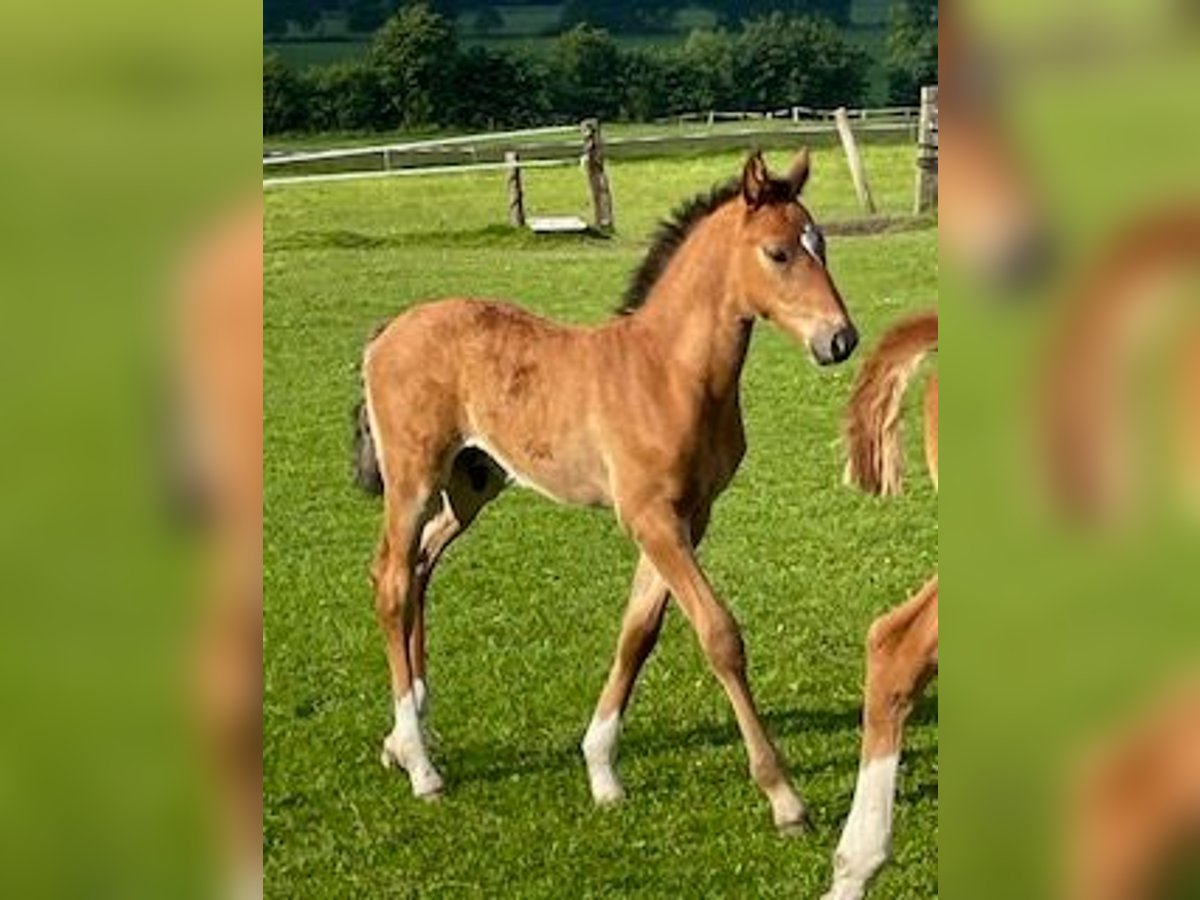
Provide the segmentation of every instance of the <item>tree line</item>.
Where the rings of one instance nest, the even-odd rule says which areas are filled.
[[[558,34],[584,22],[616,34],[666,32],[673,30],[675,14],[688,7],[699,7],[712,11],[719,26],[733,27],[742,20],[778,12],[791,16],[807,14],[821,15],[840,25],[849,23],[851,0],[699,0],[571,0],[565,0],[559,21],[547,29],[549,34]],[[334,13],[342,15],[351,31],[372,32],[409,1],[405,0],[264,0],[264,33],[276,36],[284,34],[290,25],[309,31],[325,16]],[[452,20],[462,14],[473,16],[477,23],[486,23],[486,30],[496,30],[504,25],[498,7],[508,5],[490,0],[427,0],[430,9]]]
[[[870,58],[830,20],[819,16],[789,16],[777,11],[745,22],[739,30],[694,31],[680,46],[624,48],[605,30],[583,22],[558,37],[546,52],[504,51],[462,46],[449,19],[426,5],[401,7],[376,33],[364,58],[294,72],[273,55],[263,59],[263,133],[384,130],[427,127],[496,128],[574,121],[594,115],[604,120],[645,121],[680,112],[714,109],[762,109],[796,105],[823,107],[864,103]],[[908,17],[905,32],[893,30],[888,53],[897,66],[888,72],[897,90],[911,95],[936,72],[936,0],[914,0],[933,4],[933,40]]]

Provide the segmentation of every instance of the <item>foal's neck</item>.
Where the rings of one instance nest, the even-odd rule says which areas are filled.
[[[631,324],[649,335],[662,359],[668,360],[684,375],[703,385],[709,394],[720,396],[736,392],[749,341],[754,319],[739,301],[732,287],[730,272],[732,246],[728,236],[729,223],[720,219],[733,213],[727,208],[719,208],[698,224],[673,256],[642,307],[630,316]]]

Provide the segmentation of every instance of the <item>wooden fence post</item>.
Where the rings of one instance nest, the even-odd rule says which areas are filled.
[[[918,215],[922,214],[937,206],[938,190],[938,116],[937,103],[938,87],[935,85],[922,87],[918,135],[917,173],[916,184],[915,211]]]
[[[604,153],[599,121],[594,118],[582,121],[581,126],[583,137],[583,153],[582,162],[588,181],[593,204],[595,227],[603,231],[612,230],[614,226],[612,200],[608,181],[604,168]]]
[[[834,114],[835,122],[845,153],[856,192],[863,209],[869,214],[875,214],[876,208],[870,190],[864,165],[851,128],[845,107],[839,107]]]
[[[508,188],[508,218],[511,225],[519,228],[525,226],[526,222],[524,206],[519,154],[515,151],[506,151],[505,155],[507,188]]]

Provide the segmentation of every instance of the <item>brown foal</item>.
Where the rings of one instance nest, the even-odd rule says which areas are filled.
[[[888,857],[897,771],[904,723],[915,701],[938,667],[938,578],[936,573],[911,599],[875,620],[869,631],[866,644],[867,668],[860,767],[852,808],[834,856],[834,883],[825,900],[857,900]],[[900,492],[902,458],[900,437],[901,403],[906,387],[923,357],[937,348],[938,322],[936,311],[909,318],[890,328],[860,372],[846,418],[847,480],[874,494],[888,495]],[[924,397],[926,458],[935,487],[937,483],[938,382],[931,377]]]
[[[610,507],[641,551],[611,670],[582,745],[594,798],[600,805],[617,801],[624,795],[614,767],[620,723],[640,669],[655,643],[669,596],[673,596],[694,628],[712,669],[728,696],[747,749],[751,773],[771,804],[775,824],[784,830],[801,826],[805,812],[752,700],[740,630],[695,558],[714,501],[731,480],[745,452],[738,383],[755,319],[768,318],[808,347],[817,361],[829,365],[849,358],[858,336],[825,264],[822,235],[798,196],[809,175],[809,154],[802,150],[784,178],[772,177],[760,154],[750,156],[739,179],[681,208],[663,228],[625,297],[624,314],[592,329],[554,324],[511,305],[475,299],[449,299],[418,306],[395,318],[365,349],[363,365],[364,409],[359,418],[359,481],[384,490],[384,528],[372,570],[379,622],[386,636],[395,708],[395,729],[384,739],[383,762],[406,768],[415,795],[433,798],[443,783],[427,755],[421,724],[425,701],[424,594],[438,556],[510,481],[528,486],[562,503]]]

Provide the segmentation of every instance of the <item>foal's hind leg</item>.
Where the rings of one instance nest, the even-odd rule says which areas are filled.
[[[915,699],[937,668],[938,638],[938,583],[936,575],[910,600],[874,621],[867,638],[867,673],[864,710],[861,761],[853,804],[834,857],[834,883],[825,900],[857,900],[863,896],[867,885],[889,855],[896,777],[904,723]]]
[[[620,801],[624,794],[615,766],[621,723],[641,668],[656,644],[669,597],[669,589],[644,553],[638,561],[627,607],[624,615],[616,653],[608,678],[581,746],[587,765],[592,795],[597,804],[607,805]],[[708,514],[706,510],[693,521],[692,532],[693,545],[698,545],[707,527]]]
[[[421,797],[433,797],[441,793],[442,781],[429,759],[420,727],[409,648],[415,617],[414,588],[418,537],[429,514],[427,508],[430,491],[420,481],[400,479],[388,483],[385,495],[385,527],[372,570],[376,591],[376,610],[378,621],[386,637],[395,715],[394,729],[384,738],[382,758],[385,767],[395,762],[408,772],[414,795]]]
[[[470,525],[483,507],[503,490],[506,480],[505,472],[480,451],[468,448],[459,453],[452,464],[449,478],[442,492],[440,509],[425,525],[422,531],[417,558],[413,591],[414,621],[408,644],[414,695],[419,717],[424,719],[427,709],[427,665],[425,635],[425,606],[427,589],[434,570],[442,554]]]

